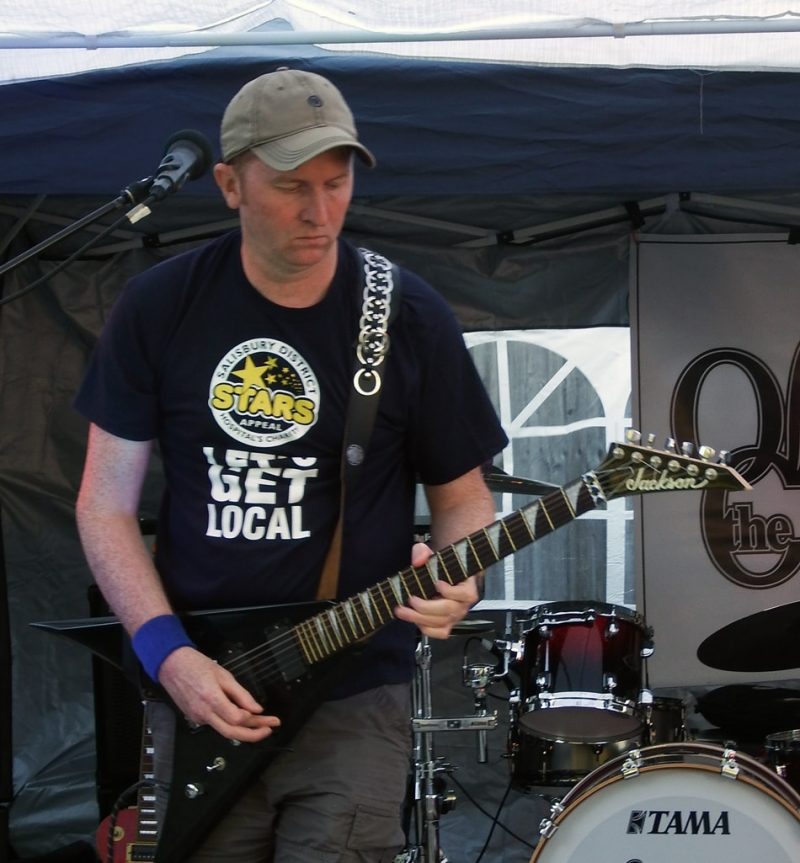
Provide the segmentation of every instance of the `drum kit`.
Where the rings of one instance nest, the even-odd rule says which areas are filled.
[[[653,633],[639,613],[608,603],[563,601],[541,604],[517,617],[507,611],[504,636],[496,637],[494,621],[467,619],[454,629],[454,635],[479,635],[496,660],[493,664],[462,664],[463,684],[473,691],[474,715],[437,719],[432,712],[430,646],[424,636],[418,645],[413,704],[414,758],[412,768],[413,825],[409,824],[409,846],[396,862],[447,863],[439,841],[439,817],[455,806],[454,794],[445,786],[452,766],[434,754],[433,733],[448,731],[477,731],[479,764],[487,761],[487,733],[498,726],[497,714],[488,711],[487,693],[492,684],[503,683],[509,692],[506,752],[511,786],[523,794],[536,794],[552,802],[549,815],[543,819],[530,863],[743,863],[759,859],[775,863],[796,863],[800,858],[800,728],[772,729],[757,753],[747,753],[730,740],[718,743],[696,737],[688,727],[684,699],[656,697],[646,687],[646,661],[654,649]],[[698,658],[709,666],[725,670],[764,672],[800,667],[800,602],[745,617],[714,633],[698,647]]]

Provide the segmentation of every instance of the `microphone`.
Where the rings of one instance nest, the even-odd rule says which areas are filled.
[[[155,201],[161,201],[169,194],[179,190],[187,180],[197,179],[207,171],[212,161],[212,150],[208,139],[200,132],[193,130],[183,130],[173,134],[167,142],[164,156],[156,171],[149,193]]]

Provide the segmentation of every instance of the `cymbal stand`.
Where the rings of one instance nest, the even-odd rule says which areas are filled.
[[[396,858],[396,863],[447,863],[447,859],[442,852],[439,839],[439,817],[454,808],[456,799],[451,789],[447,789],[444,775],[453,771],[454,767],[443,759],[435,757],[433,737],[435,732],[472,730],[481,733],[497,725],[497,714],[488,715],[483,704],[483,712],[470,717],[433,718],[432,711],[431,676],[431,650],[428,637],[422,635],[416,649],[416,667],[412,693],[412,729],[414,737],[413,752],[413,794],[414,836],[404,854]]]

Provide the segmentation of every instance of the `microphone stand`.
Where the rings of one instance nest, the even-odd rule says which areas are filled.
[[[91,212],[7,262],[0,267],[0,276],[6,274],[50,247],[103,217],[108,213],[126,206],[130,207],[144,201],[148,196],[153,177],[149,177],[133,183],[121,191],[116,198]],[[100,233],[93,243],[101,237]]]

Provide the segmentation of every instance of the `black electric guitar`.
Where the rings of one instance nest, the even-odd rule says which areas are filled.
[[[701,447],[699,459],[688,454],[692,448],[662,451],[630,442],[613,444],[598,468],[434,554],[424,566],[408,567],[341,603],[316,603],[196,612],[185,615],[185,624],[195,643],[229,670],[282,720],[281,730],[260,743],[236,745],[205,726],[195,730],[181,718],[177,724],[173,772],[166,815],[162,823],[155,860],[160,863],[185,859],[249,784],[288,742],[324,697],[326,681],[331,678],[345,651],[394,619],[392,610],[412,595],[425,598],[435,595],[437,579],[458,583],[612,499],[643,493],[679,490],[747,490],[750,484],[721,460],[713,462],[714,451]],[[108,661],[121,667],[126,635],[115,617],[32,624],[74,639]]]

